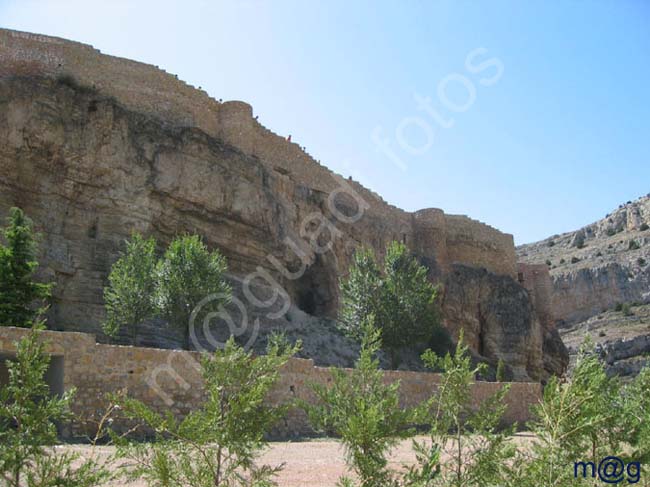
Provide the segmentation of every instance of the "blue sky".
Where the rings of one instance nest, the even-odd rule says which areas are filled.
[[[0,26],[59,36],[91,44],[107,53],[156,64],[223,100],[238,99],[251,103],[260,121],[275,132],[292,138],[333,170],[356,179],[383,195],[387,201],[408,210],[437,206],[449,213],[466,214],[515,235],[516,243],[524,243],[580,227],[604,216],[619,204],[650,192],[650,129],[650,3],[639,1],[494,1],[490,2],[342,1],[162,1],[0,0]],[[429,98],[424,110],[415,98]]]

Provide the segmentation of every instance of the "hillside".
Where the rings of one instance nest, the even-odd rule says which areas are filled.
[[[650,349],[650,319],[647,307],[633,305],[650,302],[650,195],[625,203],[601,220],[576,231],[550,237],[542,241],[517,247],[519,261],[534,264],[548,264],[553,284],[552,295],[552,306],[561,335],[571,353],[575,353],[585,334],[589,334],[601,345],[613,371],[626,375],[638,370],[638,362]],[[629,312],[623,313],[621,308],[623,304],[631,305]]]
[[[211,349],[232,332],[244,344],[261,351],[269,334],[279,329],[304,342],[304,354],[320,365],[350,365],[356,355],[354,346],[336,330],[335,321],[339,306],[339,279],[347,274],[355,249],[365,245],[381,256],[391,241],[403,242],[428,269],[430,280],[445,289],[439,300],[443,323],[454,338],[462,332],[472,352],[494,366],[502,359],[508,375],[518,381],[543,380],[551,374],[563,374],[567,358],[556,330],[542,320],[526,289],[517,280],[517,263],[513,237],[466,216],[446,214],[443,210],[430,208],[409,212],[396,208],[362,185],[331,172],[296,144],[264,127],[246,102],[217,100],[154,66],[102,54],[90,46],[58,38],[0,29],[0,218],[13,206],[22,207],[42,235],[41,275],[55,284],[47,325],[58,330],[91,332],[104,342],[101,325],[104,320],[103,291],[111,267],[133,230],[156,238],[162,248],[182,232],[199,234],[210,248],[218,248],[227,259],[235,299],[224,316],[197,327],[194,346]],[[179,332],[155,321],[145,324],[138,345],[179,348]],[[417,361],[417,351],[430,343],[416,343],[410,347]],[[120,343],[129,343],[128,337],[119,336]]]

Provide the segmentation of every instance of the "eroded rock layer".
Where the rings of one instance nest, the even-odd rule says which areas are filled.
[[[436,208],[409,213],[391,206],[359,184],[331,173],[298,147],[262,127],[244,102],[221,103],[151,66],[103,55],[87,45],[0,29],[0,215],[13,206],[23,207],[43,233],[43,274],[56,282],[50,324],[55,328],[96,332],[101,341],[102,293],[111,264],[116,260],[124,240],[134,231],[156,237],[162,246],[180,232],[197,232],[227,256],[239,306],[232,309],[240,325],[247,319],[241,338],[259,347],[270,329],[280,328],[305,341],[305,353],[322,364],[347,365],[353,359],[356,347],[338,334],[332,324],[338,308],[338,279],[345,274],[355,248],[365,244],[381,254],[391,240],[403,241],[431,271],[433,281],[445,283],[442,302],[445,324],[454,334],[464,328],[474,352],[493,362],[502,357],[516,380],[537,379],[562,371],[562,350],[545,346],[545,330],[529,292],[516,281],[516,258],[512,237],[466,217],[447,215]],[[159,323],[149,323],[142,338],[145,344],[174,347],[181,342],[176,332]],[[223,330],[199,331],[198,341],[208,344],[222,338]]]

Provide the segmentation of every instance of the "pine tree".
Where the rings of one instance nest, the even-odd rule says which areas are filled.
[[[18,208],[11,208],[7,226],[3,232],[6,245],[0,245],[0,325],[23,327],[30,327],[43,310],[43,302],[50,297],[51,285],[33,281],[33,276],[38,264],[36,257],[37,252],[36,235],[34,234],[32,221]]]

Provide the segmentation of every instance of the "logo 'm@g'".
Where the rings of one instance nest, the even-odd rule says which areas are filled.
[[[620,458],[613,456],[609,456],[602,459],[597,466],[592,462],[578,462],[574,463],[574,478],[597,478],[601,481],[608,484],[617,484],[627,480],[628,483],[633,484],[640,482],[641,466],[640,462],[631,462],[626,465]]]

